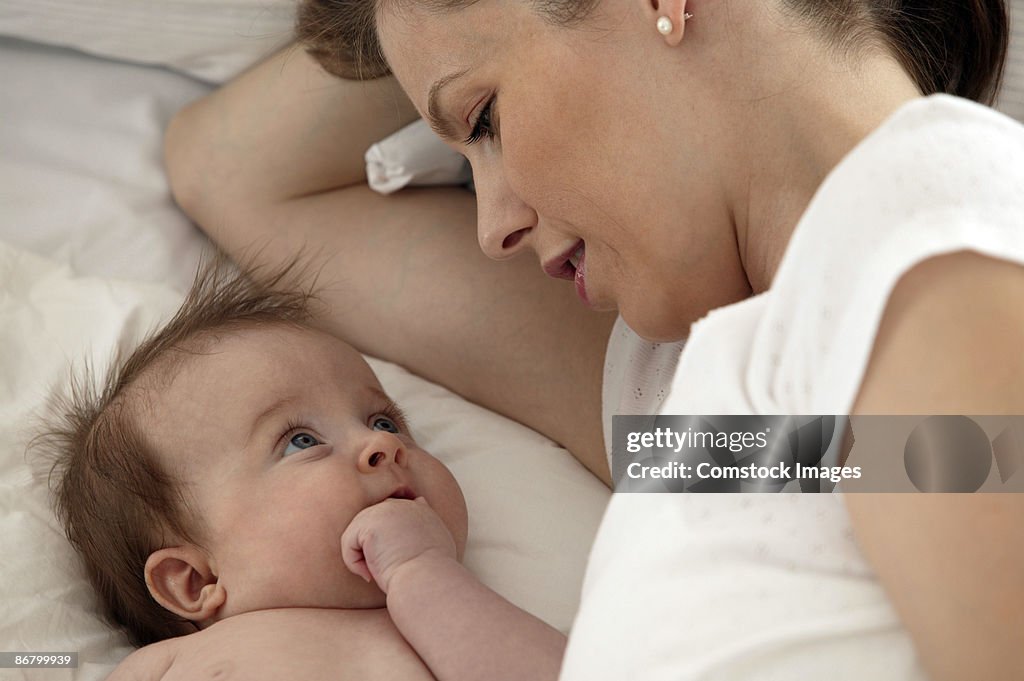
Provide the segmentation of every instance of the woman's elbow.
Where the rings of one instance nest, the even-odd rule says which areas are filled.
[[[198,217],[205,199],[204,190],[204,183],[200,181],[199,172],[204,165],[201,159],[202,143],[191,115],[192,107],[190,106],[179,111],[171,120],[165,132],[163,145],[164,165],[172,197],[187,215],[198,222]]]

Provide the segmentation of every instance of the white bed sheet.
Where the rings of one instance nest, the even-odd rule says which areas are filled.
[[[161,133],[175,110],[209,90],[206,85],[161,68],[113,62],[75,52],[0,38],[0,651],[79,651],[79,669],[35,671],[0,669],[0,680],[68,679],[101,680],[129,650],[124,637],[101,621],[91,589],[49,509],[44,480],[24,456],[31,418],[42,408],[49,387],[66,374],[69,362],[89,357],[102,366],[116,342],[138,338],[177,306],[206,241],[172,203],[161,166]],[[472,526],[466,563],[495,589],[565,632],[573,619],[588,550],[610,493],[564,450],[528,429],[478,407],[395,366],[373,361],[384,385],[409,412],[418,441],[449,464],[465,490]]]

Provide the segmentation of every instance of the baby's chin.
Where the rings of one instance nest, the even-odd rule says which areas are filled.
[[[321,590],[315,590],[302,595],[279,593],[269,597],[267,593],[253,594],[248,599],[244,593],[235,598],[229,593],[224,605],[213,619],[203,624],[202,628],[231,617],[247,613],[270,610],[295,608],[300,609],[316,609],[365,610],[386,608],[386,594],[372,581],[368,583],[358,576],[352,574],[342,589],[335,585],[326,586]]]
[[[303,606],[294,604],[277,606],[280,607],[313,607],[343,609],[374,609],[386,607],[386,595],[373,581],[367,582],[361,577],[352,574],[347,576],[346,583],[342,589],[335,588],[329,597],[309,599],[312,601]]]
[[[353,592],[342,599],[343,605],[336,606],[346,609],[367,609],[382,608],[386,607],[386,594],[377,586],[375,582],[366,582],[360,577],[354,576],[358,583],[357,587],[353,589]]]

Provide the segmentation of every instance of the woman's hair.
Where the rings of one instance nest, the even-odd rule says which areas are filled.
[[[106,617],[125,628],[133,645],[140,646],[193,631],[191,624],[159,606],[151,596],[145,582],[144,567],[149,554],[172,541],[197,544],[204,524],[191,507],[183,484],[162,462],[147,437],[142,414],[148,410],[147,392],[166,384],[192,355],[205,352],[220,334],[266,324],[308,325],[313,294],[309,289],[287,288],[295,269],[294,263],[267,277],[242,276],[220,256],[203,264],[181,308],[169,322],[126,355],[120,351],[100,386],[87,365],[84,374],[72,377],[68,390],[54,398],[51,414],[30,447],[51,463],[50,484],[56,513],[70,542],[83,560],[88,578],[98,594]]]
[[[947,93],[991,105],[995,100],[1003,74],[1009,39],[1009,16],[1004,0],[783,0],[784,6],[824,29],[833,47],[857,49],[876,42],[879,37],[911,76],[923,94]]]
[[[832,47],[857,49],[882,42],[908,71],[923,94],[948,93],[991,105],[1000,85],[1008,45],[1009,21],[1005,0],[781,0],[785,8],[823,29]],[[378,40],[376,22],[380,4],[418,2],[430,11],[443,12],[474,4],[477,0],[302,0],[297,15],[296,36],[327,72],[348,79],[371,79],[390,73]],[[531,0],[539,13],[553,23],[574,24],[587,16],[597,4],[597,0]]]
[[[379,8],[386,2],[399,5],[415,3],[431,12],[442,13],[473,5],[480,0],[301,0],[296,17],[296,38],[328,73],[347,79],[365,80],[390,75],[390,68],[383,55],[377,33],[377,16]],[[530,0],[539,14],[555,24],[572,25],[587,17],[600,0]]]

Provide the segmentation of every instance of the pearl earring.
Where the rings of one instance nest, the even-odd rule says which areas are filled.
[[[662,16],[657,19],[656,26],[659,33],[666,36],[672,32],[674,28],[673,22],[666,16]],[[683,16],[684,22],[693,18],[693,13],[685,12]]]

